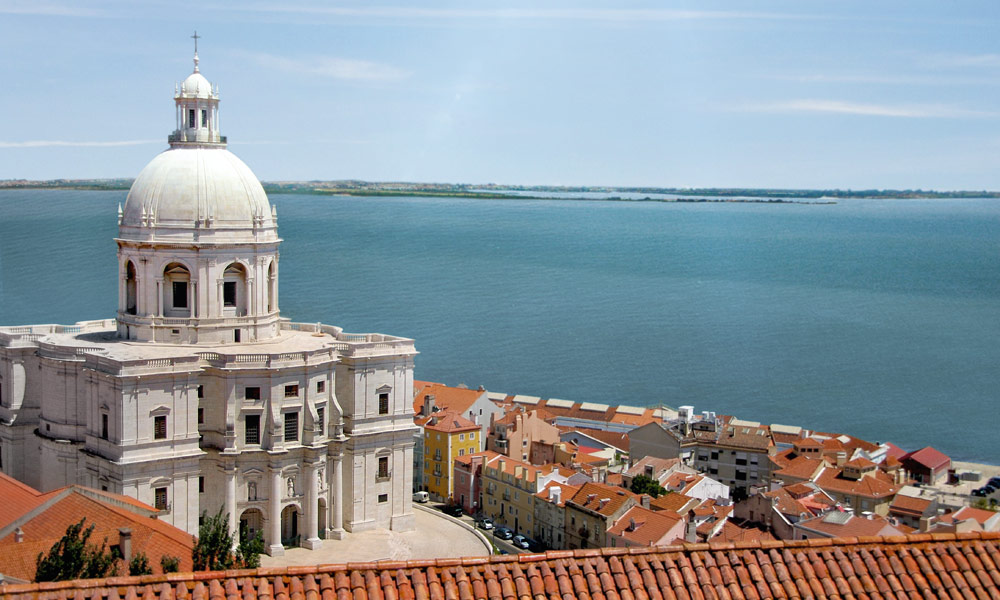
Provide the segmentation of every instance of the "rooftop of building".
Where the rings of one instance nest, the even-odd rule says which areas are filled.
[[[932,447],[928,446],[909,453],[899,459],[905,463],[916,463],[930,470],[937,471],[946,468],[951,464],[951,458]]]
[[[633,506],[624,513],[618,519],[608,530],[607,534],[619,536],[633,543],[645,546],[653,545],[660,542],[669,543],[675,540],[664,540],[664,536],[684,520],[683,516],[668,510],[655,511],[639,506]],[[679,534],[683,536],[683,530]]]
[[[991,598],[1000,594],[1000,533],[969,533],[788,541],[755,540],[744,542],[687,543],[666,547],[642,548],[608,548],[458,559],[363,562],[319,566],[113,578],[4,586],[0,592],[16,600],[140,598],[158,600],[225,598],[251,600],[258,598],[351,598],[355,600],[506,600],[533,598],[539,600],[595,600],[726,597],[735,600],[748,598],[865,597],[875,599],[904,597]]]
[[[584,510],[595,512],[603,516],[607,517],[615,513],[630,499],[638,499],[637,495],[622,488],[595,482],[583,483],[580,489],[573,496],[568,503]]]
[[[413,409],[416,414],[420,414],[427,395],[433,396],[434,406],[443,410],[451,410],[466,413],[473,404],[487,393],[483,390],[475,390],[462,387],[453,387],[438,383],[422,381],[414,381],[414,392]]]

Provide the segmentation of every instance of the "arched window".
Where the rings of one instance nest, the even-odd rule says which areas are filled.
[[[190,292],[191,279],[189,270],[184,265],[177,263],[170,263],[164,270],[164,301],[165,317],[189,317],[192,313],[193,298]]]
[[[132,315],[137,314],[137,278],[135,266],[132,261],[127,261],[126,268],[126,298],[125,313]]]
[[[267,299],[267,307],[268,313],[273,313],[276,309],[277,284],[277,280],[275,263],[273,260],[268,267],[267,287],[268,294]]]
[[[223,313],[227,315],[243,316],[247,314],[247,299],[246,285],[247,273],[245,267],[239,263],[232,263],[225,270],[223,276],[223,288],[222,292],[223,308]]]

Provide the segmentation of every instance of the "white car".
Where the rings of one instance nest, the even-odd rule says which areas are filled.
[[[413,501],[420,503],[427,503],[429,500],[429,493],[425,491],[418,491],[413,494]]]

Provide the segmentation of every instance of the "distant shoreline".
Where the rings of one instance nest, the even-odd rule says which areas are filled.
[[[603,186],[533,186],[486,184],[481,185],[392,182],[369,182],[354,180],[332,181],[295,181],[261,182],[268,193],[339,195],[366,197],[431,197],[485,199],[651,202],[716,202],[790,204],[832,204],[845,199],[943,199],[1000,198],[1000,192],[981,191],[877,190],[810,190],[800,189],[607,187]],[[133,179],[108,179],[86,180],[57,179],[44,181],[26,180],[0,180],[0,189],[59,189],[104,191],[129,190]],[[601,197],[583,196],[595,193]],[[624,195],[643,196],[630,198]]]

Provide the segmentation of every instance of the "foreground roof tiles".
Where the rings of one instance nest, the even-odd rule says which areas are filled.
[[[1000,586],[1000,533],[974,533],[789,541],[763,541],[698,544],[653,548],[611,548],[430,561],[388,561],[206,573],[132,577],[39,584],[0,586],[0,594],[12,599],[189,600],[671,600],[787,598],[950,598],[955,600],[999,597]]]

